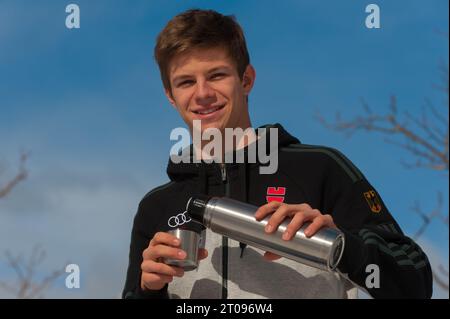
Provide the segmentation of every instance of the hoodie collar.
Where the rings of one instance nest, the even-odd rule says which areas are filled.
[[[189,146],[190,150],[189,155],[190,157],[188,163],[175,163],[169,158],[167,169],[167,173],[171,181],[180,181],[198,176],[205,178],[214,177],[210,180],[213,182],[221,182],[220,165],[216,163],[207,163],[203,162],[197,163],[193,163],[193,154],[192,156],[193,145]],[[301,143],[298,139],[289,134],[279,123],[264,125],[258,128],[266,128],[266,134],[270,134],[270,128],[278,128],[278,149],[290,144]],[[243,165],[238,163],[233,163],[229,164],[226,164],[227,170],[232,171]],[[248,151],[248,145],[243,149],[246,155]],[[270,140],[270,136],[269,135],[266,140],[268,144]],[[239,175],[243,174],[242,168]],[[244,164],[252,165],[252,163],[246,163]],[[259,163],[255,163],[254,165],[259,165]]]

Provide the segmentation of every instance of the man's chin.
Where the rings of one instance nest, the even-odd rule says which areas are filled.
[[[201,129],[202,135],[206,130],[211,129],[217,129],[222,132],[224,131],[224,127],[223,123],[219,121],[209,122],[201,121]],[[199,127],[197,123],[196,125],[197,129]]]

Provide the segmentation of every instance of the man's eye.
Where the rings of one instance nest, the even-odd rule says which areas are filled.
[[[181,82],[176,86],[180,87],[183,86],[187,86],[192,84],[195,82],[191,80],[186,80]]]
[[[225,76],[227,75],[224,73],[216,73],[212,75],[211,78],[214,79],[220,79],[224,77]]]

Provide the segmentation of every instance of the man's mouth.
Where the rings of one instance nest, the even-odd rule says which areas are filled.
[[[205,109],[193,111],[193,113],[201,115],[206,115],[211,114],[215,112],[224,108],[225,104],[222,104],[217,106]]]

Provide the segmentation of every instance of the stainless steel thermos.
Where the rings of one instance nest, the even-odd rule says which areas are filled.
[[[191,197],[187,204],[187,213],[193,220],[202,224],[213,231],[230,238],[257,248],[275,253],[279,255],[306,265],[324,270],[331,271],[335,270],[342,256],[345,244],[344,235],[341,231],[333,228],[323,228],[310,238],[305,237],[304,231],[310,223],[305,223],[292,239],[287,241],[282,239],[282,235],[291,219],[286,219],[279,226],[276,232],[269,234],[265,233],[264,229],[271,215],[260,221],[256,221],[254,215],[258,207],[225,197],[211,197],[200,195]]]

